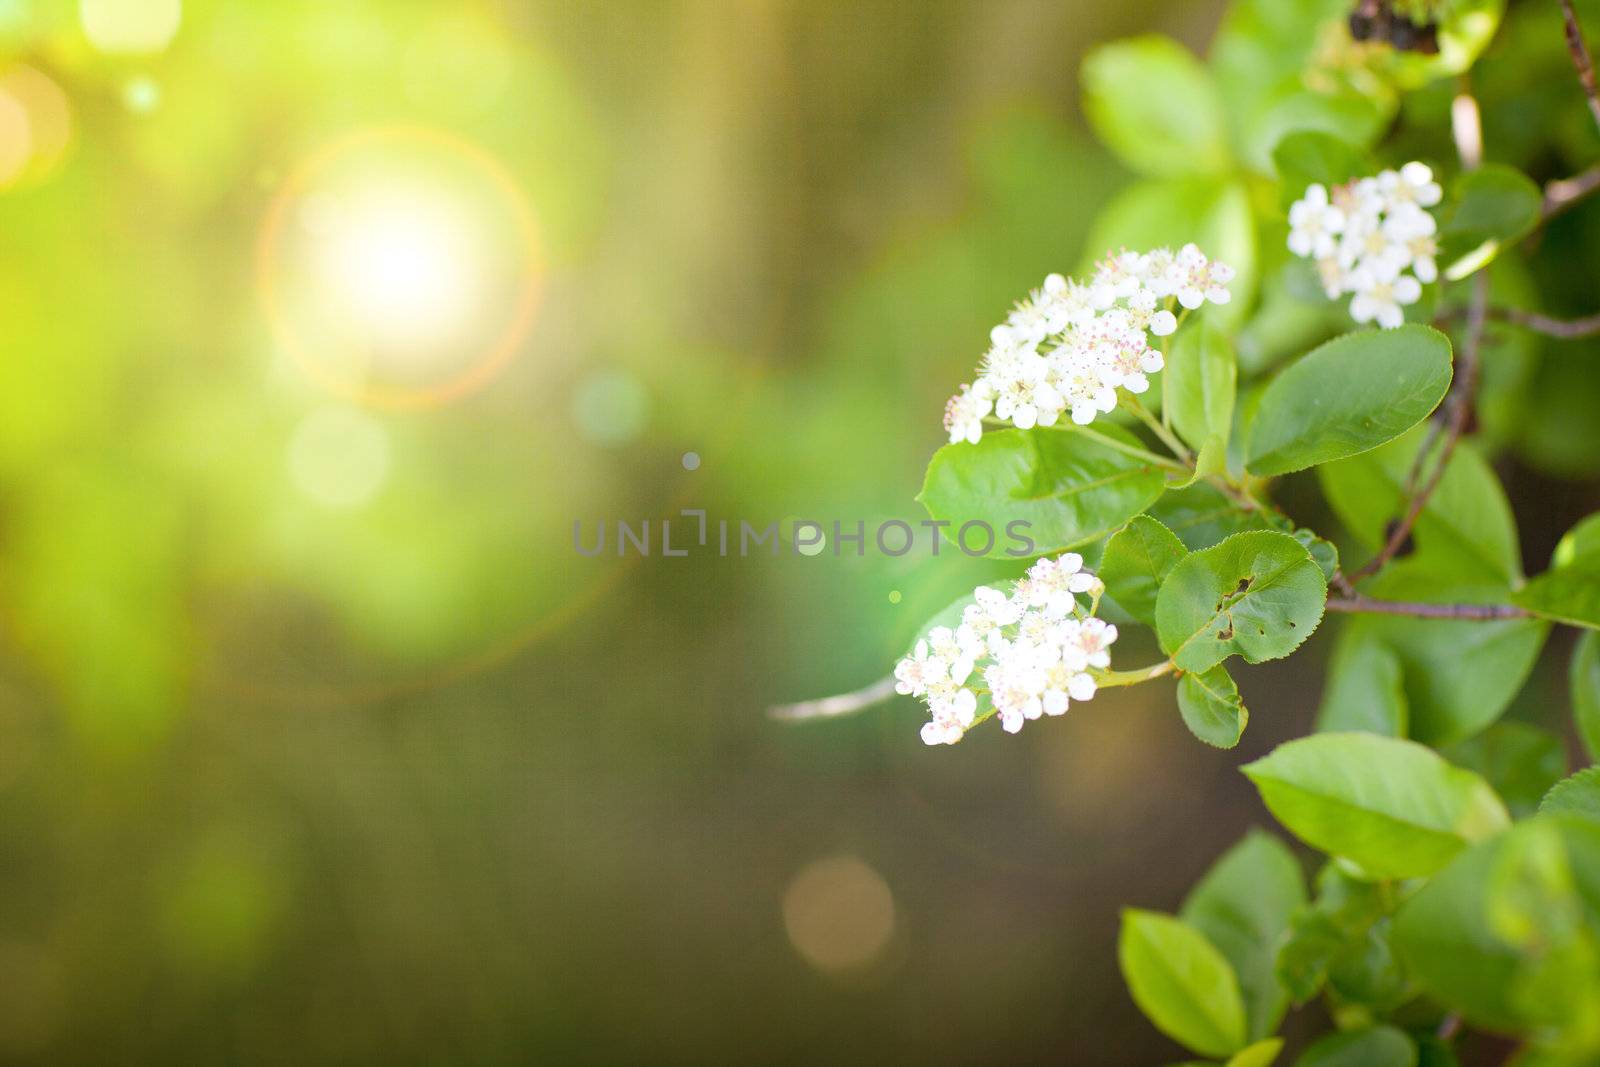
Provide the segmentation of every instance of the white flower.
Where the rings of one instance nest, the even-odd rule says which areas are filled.
[[[1404,243],[1420,236],[1430,236],[1437,231],[1437,223],[1432,215],[1413,203],[1404,203],[1397,206],[1387,214],[1382,225],[1383,231],[1391,242]]]
[[[1164,367],[1162,352],[1150,346],[1150,338],[1169,336],[1178,328],[1177,306],[1192,310],[1205,303],[1226,304],[1234,271],[1224,264],[1211,261],[1192,243],[1175,252],[1162,248],[1144,254],[1125,250],[1108,256],[1085,285],[1054,273],[1009,312],[1005,322],[995,327],[975,380],[947,402],[944,422],[952,443],[981,441],[983,418],[990,414],[1023,429],[1053,425],[1068,411],[1076,424],[1085,425],[1116,407],[1116,388],[1138,393],[1149,389],[1148,375]]]
[[[1027,721],[1064,714],[1072,702],[1091,700],[1097,688],[1093,670],[1109,667],[1109,648],[1118,635],[1115,627],[1093,616],[1077,598],[1084,592],[1096,597],[1104,590],[1098,578],[1084,569],[1082,557],[1075,552],[1036,561],[1008,593],[993,587],[978,587],[963,611],[959,627],[934,626],[895,667],[896,690],[925,700],[931,718],[920,730],[926,744],[954,744],[990,709],[1007,732],[1017,732]]]
[[[1025,660],[1024,656],[1016,656],[1012,661],[998,663],[984,671],[984,677],[990,689],[990,694],[1003,728],[1010,733],[1019,732],[1025,720],[1037,720],[1043,713],[1042,695],[1045,689],[1045,673]]]
[[[1082,570],[1083,559],[1079,554],[1069,552],[1054,560],[1041,559],[1032,566],[1023,580],[1017,583],[1018,594],[1023,597],[1029,607],[1044,609],[1047,617],[1059,619],[1068,615],[1078,606],[1074,594],[1091,592],[1100,587],[1099,580],[1089,572]]]
[[[1404,165],[1399,171],[1384,171],[1377,176],[1377,184],[1392,204],[1407,204],[1428,207],[1439,203],[1442,198],[1442,187],[1433,180],[1431,168],[1420,162],[1414,161]]]
[[[1187,309],[1197,309],[1207,301],[1218,304],[1226,304],[1232,298],[1226,286],[1233,276],[1232,268],[1222,264],[1211,264],[1197,246],[1191,243],[1184,246],[1176,256],[1174,268],[1177,273],[1176,295],[1180,304]]]
[[[1335,237],[1343,231],[1345,224],[1344,212],[1330,203],[1326,188],[1320,184],[1313,184],[1307,188],[1305,195],[1291,206],[1289,213],[1290,232],[1287,247],[1298,256],[1321,259],[1333,255],[1336,247]]]
[[[1008,316],[1006,324],[1016,337],[1036,343],[1066,327],[1067,321],[1067,309],[1061,297],[1065,294],[1065,280],[1059,275],[1051,274],[1042,288],[1032,291],[1026,299],[1018,303]]]
[[[919,640],[910,656],[903,659],[895,667],[896,691],[904,695],[920,696],[927,692],[929,685],[947,679],[948,669],[946,664],[930,655],[927,640]]]
[[[1438,270],[1435,258],[1439,249],[1436,240],[1430,233],[1411,238],[1407,243],[1407,248],[1412,258],[1411,268],[1418,281],[1424,284],[1431,284],[1438,279]]]
[[[1077,632],[1075,643],[1087,658],[1088,665],[1103,669],[1109,666],[1109,647],[1117,639],[1118,633],[1116,626],[1097,618],[1091,618],[1083,621]]]
[[[928,632],[927,642],[933,657],[945,666],[945,678],[957,685],[964,683],[974,670],[976,660],[983,654],[983,645],[969,626],[953,629],[946,627],[934,627]]]
[[[1099,413],[1107,413],[1115,409],[1117,403],[1115,387],[1106,381],[1107,374],[1098,365],[1085,361],[1077,361],[1071,367],[1066,378],[1060,383],[1059,392],[1076,425],[1089,425]]]
[[[1404,323],[1403,306],[1415,303],[1421,297],[1421,283],[1412,275],[1400,275],[1384,281],[1373,274],[1358,272],[1351,282],[1355,293],[1350,305],[1350,315],[1358,323],[1377,322],[1382,328],[1396,328]]]
[[[1419,300],[1422,284],[1437,280],[1437,220],[1425,209],[1440,202],[1443,193],[1426,164],[1411,162],[1398,169],[1344,183],[1330,191],[1314,183],[1290,209],[1289,247],[1296,255],[1314,259],[1324,288],[1331,300],[1350,294],[1350,312],[1354,321],[1392,328],[1404,323],[1403,307]]]
[[[1062,407],[1060,397],[1046,380],[1050,367],[1045,358],[1030,352],[1019,355],[1007,368],[1003,376],[993,383],[997,393],[993,408],[998,417],[1011,420],[1018,428],[1027,429],[1040,424],[1048,426],[1054,423],[1059,416]]]
[[[975,444],[982,438],[982,419],[989,414],[993,406],[992,400],[987,394],[987,389],[979,391],[963,383],[959,392],[948,400],[945,407],[944,424],[952,444],[964,441]]]
[[[974,589],[974,598],[978,607],[998,626],[1011,626],[1020,620],[1022,607],[1006,594],[989,587],[981,586]]]

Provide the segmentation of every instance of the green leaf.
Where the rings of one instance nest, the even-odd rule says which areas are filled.
[[[1214,486],[1202,482],[1184,488],[1169,490],[1148,512],[1179,537],[1190,550],[1210,548],[1229,536],[1242,532],[1272,528],[1260,511],[1245,511]]]
[[[1361,731],[1402,738],[1407,735],[1408,712],[1400,657],[1368,628],[1356,622],[1342,626],[1330,660],[1316,726],[1319,731]]]
[[[1283,474],[1367,451],[1395,438],[1425,418],[1443,398],[1451,380],[1451,348],[1447,337],[1430,327],[1409,325],[1390,330],[1362,330],[1328,341],[1282,371],[1267,387],[1248,437],[1247,469],[1258,476]]]
[[[1200,932],[1175,917],[1137,909],[1123,910],[1118,956],[1123,976],[1137,1005],[1160,1031],[1201,1055],[1227,1057],[1247,1044],[1245,1011],[1237,979],[1225,957]]]
[[[1063,429],[1004,430],[985,435],[977,445],[962,443],[942,447],[931,460],[919,499],[934,519],[950,521],[953,532],[968,522],[988,523],[995,535],[990,557],[1002,557],[1019,550],[1017,540],[1007,536],[1007,527],[1016,521],[1029,524],[1023,532],[1036,543],[1033,555],[1095,541],[1150,506],[1161,494],[1165,478],[1161,469],[1079,432]],[[1138,443],[1123,431],[1109,425],[1094,431],[1131,447]]]
[[[1317,898],[1312,905],[1299,909],[1291,919],[1289,934],[1278,951],[1274,972],[1295,1004],[1304,1004],[1317,994],[1336,967],[1348,974],[1347,960],[1365,952],[1370,930],[1386,913],[1385,899],[1376,884],[1354,879],[1341,868],[1341,861],[1328,861],[1317,877]]]
[[[1600,821],[1600,767],[1588,767],[1555,784],[1541,800],[1538,807],[1541,813],[1569,813]]]
[[[1405,1032],[1391,1026],[1376,1026],[1369,1029],[1332,1034],[1319,1040],[1307,1049],[1296,1062],[1296,1067],[1417,1067],[1418,1051],[1412,1040]]]
[[[1490,262],[1500,250],[1526,234],[1537,224],[1542,212],[1542,192],[1537,184],[1513,168],[1501,164],[1487,163],[1459,175],[1452,187],[1451,201],[1455,206],[1439,229],[1440,256],[1444,277],[1458,281]]]
[[[1329,190],[1349,180],[1374,173],[1374,169],[1362,151],[1342,138],[1329,133],[1312,130],[1300,130],[1284,136],[1273,149],[1273,162],[1282,190],[1282,204],[1285,208],[1303,196],[1310,185],[1319,183]]]
[[[1180,539],[1157,520],[1145,515],[1136,517],[1108,540],[1097,572],[1112,599],[1135,619],[1153,626],[1157,591],[1171,569],[1188,552]]]
[[[1408,878],[1434,873],[1471,844],[1497,833],[1510,823],[1505,807],[1486,782],[1474,773],[1452,766],[1426,747],[1411,742],[1361,733],[1325,733],[1289,742],[1242,769],[1257,786],[1268,809],[1290,831],[1310,845],[1354,863],[1371,878]]]
[[[1577,626],[1600,629],[1600,514],[1584,520],[1565,535],[1557,547],[1548,570],[1530,581],[1513,595],[1512,600],[1520,606],[1543,617]]]
[[[1225,471],[1227,445],[1233,419],[1237,372],[1235,357],[1227,336],[1213,323],[1202,322],[1177,334],[1167,353],[1163,387],[1165,409],[1179,435],[1194,449],[1213,460],[1210,471],[1202,461],[1200,474]]]
[[[1498,719],[1527,679],[1550,625],[1534,618],[1486,621],[1426,619],[1365,615],[1352,617],[1346,625],[1363,640],[1377,640],[1394,652],[1401,662],[1410,738],[1440,747],[1467,739]],[[1430,602],[1503,603],[1507,595],[1502,587],[1458,584],[1412,568],[1406,560],[1365,585],[1365,591],[1383,599]]]
[[[1246,1012],[1248,1036],[1256,1040],[1275,1031],[1287,1007],[1287,998],[1274,973],[1278,945],[1288,931],[1291,917],[1307,900],[1300,864],[1281,841],[1266,832],[1252,831],[1217,860],[1184,901],[1179,917],[1198,930],[1228,959],[1240,984]]]
[[[1453,746],[1441,754],[1451,762],[1483,776],[1503,799],[1514,817],[1520,817],[1533,813],[1548,790],[1567,773],[1567,756],[1563,740],[1546,730],[1526,723],[1501,721],[1494,724],[1477,736]]]
[[[1290,531],[1291,535],[1304,546],[1322,571],[1325,580],[1330,580],[1339,569],[1339,552],[1335,545],[1317,535],[1313,531],[1303,528],[1297,528]]]
[[[1225,1067],[1270,1067],[1281,1051],[1284,1043],[1281,1038],[1272,1037],[1257,1042],[1240,1051],[1227,1061]]]
[[[1587,630],[1579,636],[1574,648],[1569,670],[1569,684],[1576,728],[1591,762],[1600,761],[1600,634]]]
[[[1556,1024],[1594,1008],[1596,993],[1593,914],[1600,902],[1600,822],[1570,814],[1542,814],[1463,854],[1405,902],[1395,920],[1395,943],[1412,977],[1434,999],[1476,1027],[1512,1033]]]
[[[1339,0],[1305,0],[1287,5],[1279,0],[1235,0],[1229,6],[1211,47],[1211,60],[1223,94],[1238,151],[1246,164],[1260,172],[1269,169],[1272,150],[1289,131],[1307,129],[1330,131],[1365,146],[1381,134],[1395,108],[1394,92],[1362,70],[1357,83],[1317,62],[1336,28],[1349,14],[1349,4]]]
[[[1206,321],[1232,326],[1244,320],[1253,302],[1257,278],[1256,255],[1256,225],[1248,189],[1241,181],[1191,178],[1142,181],[1122,191],[1101,210],[1084,244],[1084,273],[1109,251],[1125,248],[1145,250],[1166,246],[1174,249],[1193,241],[1208,256],[1232,266],[1237,274],[1230,284],[1231,303],[1221,306],[1207,306],[1202,313]]]
[[[1209,72],[1187,48],[1173,40],[1156,34],[1112,42],[1092,50],[1081,64],[1085,113],[1100,139],[1134,170],[1157,176],[1224,173],[1231,165],[1221,101]]]
[[[1248,721],[1248,713],[1242,702],[1236,684],[1223,666],[1218,664],[1202,672],[1186,672],[1179,680],[1177,690],[1179,709],[1184,722],[1196,738],[1212,746],[1227,749],[1237,744]]]
[[[1326,599],[1326,583],[1318,566],[1304,547],[1290,535],[1272,530],[1237,534],[1208,549],[1192,553],[1172,568],[1158,595],[1156,610],[1157,633],[1162,647],[1180,670],[1203,672],[1236,652],[1252,663],[1284,657],[1300,645],[1320,624]]]
[[[1404,972],[1392,947],[1391,935],[1392,925],[1388,918],[1382,917],[1371,924],[1354,943],[1344,944],[1329,960],[1327,972],[1328,985],[1343,1001],[1366,1006],[1378,1011],[1388,1011],[1406,1000],[1411,993]]]
[[[1280,81],[1240,124],[1247,126],[1246,136],[1253,142],[1243,150],[1255,168],[1264,171],[1271,169],[1270,155],[1262,146],[1274,148],[1287,137],[1300,131],[1334,135],[1367,147],[1379,140],[1395,111],[1395,98],[1382,90],[1372,94],[1344,84],[1311,87],[1304,78],[1291,77]]]
[[[1514,517],[1498,478],[1474,447],[1465,442],[1456,448],[1444,473],[1413,528],[1415,552],[1407,558],[1408,564],[1442,574],[1489,575],[1509,585],[1521,580],[1521,559]],[[1387,541],[1390,524],[1401,519],[1409,502],[1407,490],[1416,454],[1427,436],[1425,427],[1418,427],[1397,440],[1372,451],[1320,467],[1317,471],[1324,493],[1344,526],[1368,549],[1375,552]]]

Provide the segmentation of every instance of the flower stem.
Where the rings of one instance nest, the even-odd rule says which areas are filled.
[[[1097,687],[1104,688],[1135,685],[1173,672],[1175,668],[1171,659],[1147,667],[1129,670],[1100,670],[1092,671]]]
[[[1175,473],[1192,474],[1192,467],[1138,446],[1130,444],[1084,426],[1068,422],[1059,422],[1049,427],[1039,428],[1080,434],[1116,451]],[[1010,427],[1009,422],[990,418],[984,420],[986,424]]]
[[[1192,471],[1193,459],[1191,454],[1179,439],[1161,424],[1137,398],[1130,394],[1122,394],[1120,398],[1123,407],[1144,423],[1169,450],[1188,468]]]

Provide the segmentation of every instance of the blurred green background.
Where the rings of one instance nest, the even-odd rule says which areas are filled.
[[[1094,42],[1156,28],[1203,50],[1221,3],[1033,0],[551,0],[0,0],[0,1062],[731,1063],[1149,1063],[1177,1057],[1138,1017],[1115,972],[1117,907],[1172,907],[1214,854],[1264,817],[1235,766],[1309,726],[1318,690],[1305,662],[1247,673],[1245,691],[1275,694],[1236,753],[1194,745],[1162,692],[1115,692],[1018,740],[981,730],[956,750],[925,750],[910,700],[832,723],[779,725],[767,705],[853,688],[880,677],[924,618],[995,569],[960,557],[582,558],[571,526],[705,509],[713,520],[921,518],[912,497],[940,434],[939,411],[1007,305],[1048,271],[1071,268],[1095,210],[1126,177],[1085,134],[1076,104],[1078,61]],[[439,252],[409,274],[383,255],[396,247]]]

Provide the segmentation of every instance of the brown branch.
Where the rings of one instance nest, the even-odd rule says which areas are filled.
[[[1368,613],[1440,619],[1475,620],[1481,621],[1531,617],[1529,612],[1515,605],[1493,604],[1408,602],[1381,600],[1358,595],[1353,597],[1334,597],[1327,600],[1327,611],[1343,613]]]
[[[1443,443],[1430,476],[1410,498],[1404,517],[1394,528],[1379,553],[1349,577],[1353,583],[1376,573],[1392,560],[1409,538],[1429,499],[1443,477],[1466,425],[1471,411],[1479,377],[1479,354],[1487,312],[1488,276],[1486,271],[1480,271],[1474,276],[1472,298],[1468,308],[1466,330],[1456,363],[1457,374],[1449,395],[1445,401]]]
[[[1547,221],[1570,208],[1600,187],[1600,164],[1597,164],[1569,178],[1552,180],[1545,185],[1541,213],[1541,221]]]
[[[793,721],[835,717],[854,713],[888,700],[896,695],[895,677],[889,676],[853,692],[793,704],[773,706],[768,709],[769,718]]]
[[[1511,307],[1494,307],[1487,310],[1489,318],[1556,338],[1571,339],[1589,337],[1600,333],[1600,313],[1574,319],[1560,319]]]
[[[1600,89],[1597,85],[1593,65],[1571,0],[1561,0],[1567,45],[1590,111],[1598,127],[1600,127]]]

